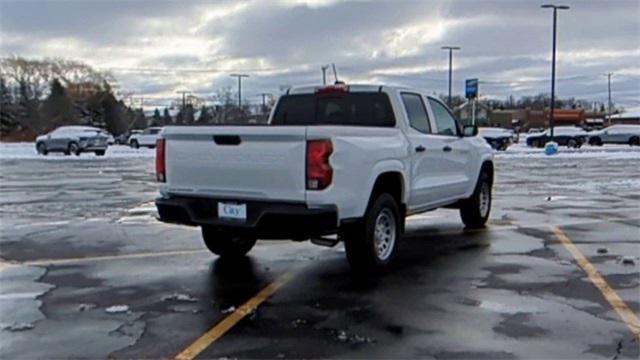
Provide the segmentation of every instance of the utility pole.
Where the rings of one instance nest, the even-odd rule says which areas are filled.
[[[180,117],[177,122],[178,124],[182,124],[184,122],[186,111],[186,94],[190,94],[192,92],[188,91],[178,91],[175,93],[181,94],[182,96],[182,104],[181,108]]]
[[[551,140],[554,141],[554,119],[555,97],[555,80],[556,58],[556,51],[557,17],[557,10],[567,10],[571,7],[564,5],[559,5],[548,4],[540,6],[543,8],[553,8],[553,24],[552,47],[552,60],[551,89],[550,112],[550,130]]]
[[[262,113],[264,114],[266,111],[266,97],[273,95],[270,93],[261,93],[258,95],[262,97]]]
[[[612,107],[611,88],[611,78],[613,74],[614,73],[609,72],[609,73],[603,75],[608,77],[608,126],[611,126]]]
[[[325,65],[321,67],[322,73],[323,85],[327,86],[326,85],[326,71],[329,67],[329,65]]]
[[[461,48],[457,46],[442,46],[441,49],[444,50],[448,50],[449,54],[449,67],[448,82],[449,80],[448,89],[448,105],[451,109],[452,105],[452,73],[453,51],[456,50],[460,50]]]
[[[249,75],[245,74],[232,74],[229,76],[233,77],[237,77],[238,81],[238,107],[241,108],[242,108],[241,97],[242,81],[241,83],[242,78],[249,77]]]

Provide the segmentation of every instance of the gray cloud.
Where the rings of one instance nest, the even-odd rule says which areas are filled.
[[[319,83],[321,64],[336,62],[342,77],[348,80],[390,82],[423,88],[430,92],[445,92],[447,54],[439,49],[442,44],[454,44],[463,47],[455,56],[455,91],[461,93],[464,78],[477,77],[484,81],[480,88],[487,96],[529,95],[548,90],[549,62],[551,43],[551,12],[539,8],[540,3],[532,1],[451,1],[315,2],[269,1],[121,1],[4,1],[0,2],[0,55],[49,56],[71,57],[113,72],[123,87],[156,99],[173,97],[176,89],[185,88],[206,95],[221,87],[236,85],[228,75],[232,71],[250,72],[251,76],[246,82],[247,96],[257,101],[258,92],[277,92],[280,85]],[[558,93],[565,97],[574,96],[602,102],[606,95],[605,72],[614,71],[614,99],[629,108],[640,108],[640,21],[640,3],[634,0],[594,1],[573,1],[566,1],[573,9],[559,13],[559,32]]]

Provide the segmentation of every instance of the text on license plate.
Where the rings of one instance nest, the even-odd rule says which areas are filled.
[[[235,204],[218,202],[218,217],[221,218],[233,219],[242,220],[246,220],[247,216],[246,208],[246,204]]]

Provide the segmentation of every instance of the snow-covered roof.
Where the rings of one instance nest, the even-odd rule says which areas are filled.
[[[626,112],[612,115],[611,118],[619,119],[622,118],[639,118],[640,116],[640,111],[634,111],[632,112]]]

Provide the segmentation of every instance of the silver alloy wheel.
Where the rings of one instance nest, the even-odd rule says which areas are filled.
[[[44,154],[46,151],[46,145],[43,143],[39,143],[37,147],[37,152],[40,154]]]
[[[482,183],[479,195],[479,209],[481,217],[486,217],[489,211],[490,207],[490,198],[491,194],[489,185],[486,181]]]
[[[374,237],[374,243],[377,256],[379,260],[386,261],[390,256],[394,247],[396,239],[396,221],[394,215],[388,208],[384,208],[378,215],[375,222]]]

